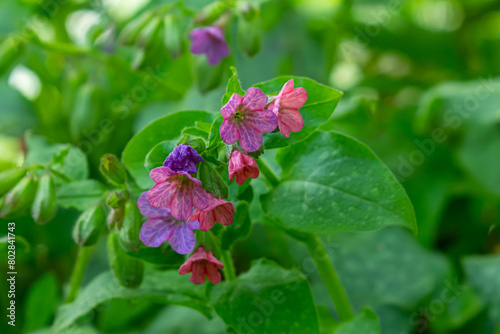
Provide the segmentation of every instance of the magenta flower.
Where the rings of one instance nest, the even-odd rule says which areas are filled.
[[[223,29],[218,26],[205,26],[207,27],[193,29],[188,36],[192,39],[192,42],[190,48],[191,53],[196,54],[206,54],[209,64],[213,66],[218,64],[222,58],[229,56],[229,48],[225,39]]]
[[[308,98],[307,91],[301,87],[294,89],[294,81],[292,79],[285,83],[282,89],[273,102],[269,105],[269,109],[272,110],[278,119],[278,125],[281,133],[287,138],[290,136],[290,132],[297,132],[301,131],[304,125],[303,119],[298,109],[301,108]]]
[[[267,96],[258,88],[251,87],[243,97],[235,93],[231,97],[227,104],[222,107],[221,112],[224,120],[220,129],[221,138],[226,144],[231,145],[240,139],[240,144],[243,149],[250,152],[258,150],[262,146],[263,140],[262,133],[267,132],[272,132],[276,127],[278,123],[276,115],[272,112],[264,109],[267,104]]]
[[[188,221],[199,221],[199,226],[200,230],[204,231],[208,231],[214,226],[215,222],[217,222],[223,225],[230,225],[234,220],[234,215],[233,215],[236,211],[232,203],[213,196],[212,195],[207,207],[203,209],[196,209],[193,214]]]
[[[188,172],[182,171],[174,171],[168,167],[158,167],[150,171],[150,177],[157,184],[147,192],[147,199],[150,205],[155,208],[159,208],[170,207],[171,213],[176,220],[187,220],[191,215],[193,211],[193,206],[197,208],[206,208],[209,198],[207,194],[201,187],[201,182],[192,176]]]
[[[203,159],[194,148],[188,145],[180,144],[169,154],[165,161],[163,165],[169,168],[174,171],[182,171],[190,173],[197,173],[197,163],[204,161]]]
[[[249,178],[256,179],[259,175],[259,171],[258,166],[256,162],[253,158],[248,155],[237,150],[234,150],[231,155],[229,162],[228,173],[229,171],[229,179],[231,183],[236,176],[236,184],[241,185]]]
[[[192,251],[195,245],[196,241],[194,234],[194,230],[199,228],[197,220],[189,222],[176,220],[170,213],[170,208],[154,208],[149,205],[146,192],[139,197],[138,204],[139,209],[142,215],[149,219],[141,226],[140,235],[141,240],[147,247],[158,247],[165,242],[169,241],[171,248],[179,254],[186,254]]]
[[[190,281],[196,284],[203,284],[205,281],[205,275],[211,283],[216,284],[221,283],[221,273],[216,269],[221,269],[225,267],[219,260],[214,257],[212,251],[208,252],[202,247],[200,245],[196,250],[190,257],[179,269],[179,275],[185,275],[191,273]]]

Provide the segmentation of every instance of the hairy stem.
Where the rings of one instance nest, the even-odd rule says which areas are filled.
[[[73,272],[71,278],[70,288],[66,300],[67,303],[74,301],[78,293],[79,288],[81,284],[85,271],[89,261],[91,252],[93,247],[89,246],[87,247],[80,247]]]
[[[278,178],[275,173],[271,170],[265,161],[261,158],[258,161],[259,169],[263,174],[272,187],[274,188],[278,186],[280,182]]]
[[[227,281],[234,281],[236,277],[234,265],[231,256],[230,251],[226,250],[222,250],[221,253],[221,259],[224,265],[224,271],[225,277]]]

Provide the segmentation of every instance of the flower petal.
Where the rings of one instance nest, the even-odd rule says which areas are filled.
[[[169,242],[173,250],[180,254],[186,254],[190,253],[193,249],[195,245],[196,241],[193,230],[189,227],[187,223],[181,223],[177,222],[177,225],[169,239]]]
[[[205,265],[206,275],[209,281],[213,284],[219,284],[221,281],[221,275],[214,264],[210,263],[206,263]]]
[[[301,131],[304,125],[303,119],[299,111],[295,109],[281,109],[278,118],[280,130],[285,137],[289,137],[290,132],[297,132]]]
[[[152,180],[156,183],[158,183],[165,182],[167,179],[176,174],[174,171],[167,167],[159,167],[152,170],[151,170],[149,175]]]
[[[192,202],[195,207],[199,209],[202,209],[206,208],[209,203],[210,196],[209,195],[205,190],[198,186],[194,186],[194,187],[191,193],[192,197]]]
[[[263,142],[263,138],[262,133],[250,126],[243,126],[239,128],[240,132],[240,144],[242,148],[246,151],[251,152],[258,150],[262,146]]]
[[[146,246],[151,247],[158,247],[171,237],[171,235],[177,224],[173,219],[169,221],[165,219],[150,219],[144,223],[141,227],[140,234],[140,239]]]
[[[289,93],[282,96],[280,100],[280,109],[286,108],[293,109],[298,109],[302,107],[307,100],[308,96],[307,92],[304,88],[300,87],[295,89]]]
[[[246,115],[246,121],[245,125],[249,125],[253,127],[257,130],[261,132],[272,132],[278,125],[278,119],[275,114],[271,111],[264,110],[259,112],[248,112]]]
[[[233,211],[234,212],[235,212],[234,207],[231,203],[227,203],[219,206],[214,209],[214,214],[216,221],[220,224],[225,225],[229,225],[233,223],[234,219]]]
[[[178,190],[178,182],[174,180],[169,182],[160,183],[156,185],[147,192],[147,199],[150,205],[155,208],[158,208],[170,206],[173,198],[175,197]]]
[[[227,103],[222,107],[220,111],[222,116],[224,120],[226,120],[235,112],[237,107],[242,103],[243,99],[244,98],[234,92],[231,97]]]
[[[226,144],[230,145],[235,143],[240,137],[240,132],[238,126],[230,121],[231,120],[224,120],[220,128],[220,132],[221,138]]]
[[[190,217],[193,212],[193,205],[191,197],[191,193],[194,186],[194,183],[188,183],[180,186],[177,191],[170,204],[171,213],[174,218],[178,220],[182,220],[182,221],[186,220]]]
[[[196,284],[203,284],[205,281],[205,263],[201,261],[197,261],[193,263],[192,274],[190,278],[190,281]]]
[[[254,111],[259,111],[264,109],[267,103],[268,99],[266,95],[264,93],[260,88],[252,87],[247,90],[247,91],[243,99],[243,105],[247,108]]]
[[[165,217],[170,216],[170,210],[168,207],[156,208],[152,207],[149,203],[147,199],[147,192],[143,192],[145,193],[142,193],[138,200],[138,207],[142,215],[148,218],[161,218]]]
[[[205,211],[200,214],[199,227],[201,231],[207,231],[211,229],[215,224],[215,215],[213,210],[209,210],[211,211]]]

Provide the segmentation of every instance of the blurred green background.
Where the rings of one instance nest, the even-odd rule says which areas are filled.
[[[217,67],[209,67],[203,57],[189,55],[187,36],[193,20],[210,1],[189,1],[107,0],[103,1],[65,0],[1,0],[0,13],[0,171],[22,164],[25,147],[22,137],[27,129],[55,143],[70,143],[80,148],[88,157],[91,178],[99,179],[99,158],[106,152],[119,156],[132,135],[157,118],[179,110],[218,111],[232,65],[237,68],[243,88],[280,75],[306,76],[345,92],[333,116],[322,128],[347,133],[366,143],[387,164],[406,189],[415,209],[419,230],[417,237],[397,228],[359,234],[337,234],[328,239],[339,249],[332,255],[356,311],[369,304],[379,316],[384,334],[421,333],[500,333],[500,79],[500,2],[491,0],[389,0],[385,1],[337,0],[251,1],[261,13],[250,25],[238,17],[230,19],[226,30],[232,54]],[[51,324],[70,276],[77,249],[70,235],[79,211],[64,208],[48,225],[36,225],[30,217],[16,218],[16,233],[27,241],[17,243],[17,328],[7,328],[5,317],[0,326],[13,333],[36,331]],[[218,317],[208,320],[194,310],[165,304],[147,298],[109,300],[82,323],[91,323],[95,329],[81,328],[74,331],[113,333],[225,333],[225,327]],[[237,270],[246,271],[251,260],[264,256],[286,266],[302,269],[309,278],[317,304],[324,305],[323,312],[334,311],[317,272],[304,270],[305,247],[280,235],[276,243],[276,231],[254,219],[252,235],[234,247]],[[161,23],[143,30],[134,41],[126,40],[126,27],[148,12]],[[108,267],[104,243],[99,243],[85,275],[85,283]],[[451,285],[463,287],[452,302],[441,302],[443,290]],[[0,298],[3,307],[8,301],[3,289]],[[7,271],[2,259],[2,276]]]

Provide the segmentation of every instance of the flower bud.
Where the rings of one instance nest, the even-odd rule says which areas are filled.
[[[121,285],[128,288],[138,288],[142,282],[144,274],[144,264],[142,260],[128,255],[126,253],[120,245],[119,238],[117,232],[111,232],[108,237],[107,245],[109,264],[114,276],[116,277]]]
[[[259,17],[260,13],[260,9],[253,4],[249,1],[243,1],[238,3],[238,11],[243,19],[247,21],[253,21]]]
[[[135,43],[141,31],[148,23],[154,14],[152,11],[147,11],[141,15],[124,26],[118,38],[120,42],[124,44],[131,45]]]
[[[88,209],[81,214],[76,223],[74,227],[72,236],[76,243],[82,246],[89,246],[94,245],[97,241],[100,233],[105,223],[105,211],[101,205],[97,205]]]
[[[239,46],[247,55],[251,57],[258,53],[260,49],[260,20],[257,20],[250,22],[243,19],[238,19],[238,40]]]
[[[15,214],[20,213],[30,207],[33,202],[37,188],[37,183],[32,175],[27,175],[17,183],[14,188],[9,191],[6,196],[5,203],[1,211],[0,216],[4,217]]]
[[[208,192],[219,198],[228,198],[229,192],[227,185],[216,170],[206,162],[199,163],[198,178],[202,183],[202,187]]]
[[[50,174],[46,174],[41,177],[32,208],[32,216],[36,223],[45,223],[49,221],[54,217],[57,210],[56,198],[55,189],[55,184],[53,179]]]
[[[125,170],[123,166],[119,160],[115,155],[111,154],[105,154],[101,159],[100,168],[99,166],[100,171],[105,178],[110,182],[115,185],[119,186],[125,184],[127,178]]]
[[[226,12],[233,6],[229,1],[217,1],[212,3],[211,3],[203,8],[197,16],[195,21],[201,25],[210,25],[222,16]]]
[[[1,172],[0,175],[0,196],[5,194],[17,184],[26,174],[26,169],[20,168],[14,168]]]
[[[176,18],[176,15],[169,14],[164,17],[163,22],[164,23],[163,40],[164,45],[169,55],[172,59],[176,59],[181,55],[182,51],[182,33],[179,26],[180,24]]]
[[[161,37],[160,34],[162,30],[163,26],[163,21],[158,17],[154,15],[149,21],[143,28],[138,36],[136,45],[141,48],[149,48],[155,44],[155,42],[159,41]]]
[[[128,201],[125,206],[125,214],[122,226],[119,232],[119,239],[122,246],[125,251],[138,251],[141,244],[139,236],[142,223],[142,216],[139,210],[137,205],[132,201]]]
[[[107,225],[109,230],[111,231],[115,229],[119,229],[122,227],[123,219],[124,221],[125,209],[123,205],[122,207],[116,208],[111,209],[107,217]]]
[[[126,190],[116,190],[112,192],[111,192],[106,201],[106,204],[111,208],[118,208],[123,207],[130,196],[129,192]]]

